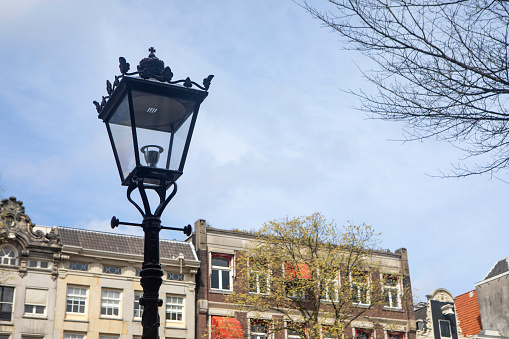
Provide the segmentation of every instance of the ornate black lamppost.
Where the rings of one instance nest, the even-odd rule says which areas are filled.
[[[120,224],[134,226],[141,226],[145,232],[144,251],[144,260],[141,272],[141,284],[143,288],[143,296],[140,302],[144,308],[142,319],[143,331],[143,339],[158,339],[159,317],[157,308],[163,304],[158,295],[163,273],[161,269],[159,247],[159,233],[161,229],[180,230],[189,236],[192,230],[190,225],[180,228],[161,226],[161,216],[164,209],[177,192],[176,180],[182,175],[188,150],[200,105],[205,98],[213,76],[209,75],[200,85],[188,79],[172,81],[173,74],[170,68],[164,66],[164,62],[155,56],[155,49],[151,46],[149,56],[140,61],[136,72],[129,73],[130,66],[123,57],[119,58],[121,76],[115,76],[115,82],[106,81],[108,96],[102,98],[102,103],[94,102],[100,118],[105,123],[122,183],[127,189],[127,198],[139,211],[143,217],[142,224],[120,222],[116,217],[112,218],[111,227],[115,228]],[[153,213],[146,193],[148,189],[154,190],[159,198],[159,203]],[[130,196],[137,188],[144,208],[138,205]],[[173,186],[172,192],[167,196],[167,190]]]

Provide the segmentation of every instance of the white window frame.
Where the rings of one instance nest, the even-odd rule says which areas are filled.
[[[119,339],[119,335],[102,334],[100,334],[99,337],[99,339]]]
[[[102,288],[101,293],[100,316],[103,317],[121,318],[122,294],[122,290],[108,288]],[[116,310],[118,314],[115,314],[115,310]]]
[[[321,300],[330,302],[335,301],[339,301],[339,297],[340,277],[340,272],[337,272],[334,278],[328,281],[327,280],[328,285],[325,289],[323,295],[321,292],[320,298]],[[331,284],[334,289],[335,298],[331,300],[330,293]],[[320,289],[321,291],[321,287],[320,285]]]
[[[50,269],[50,262],[48,261],[41,260],[37,260],[29,259],[27,262],[27,268],[33,268],[46,269]],[[42,267],[42,263],[48,264],[47,265],[47,267]],[[30,263],[35,263],[35,266],[31,266],[33,265]]]
[[[133,317],[138,320],[141,319],[143,311],[143,304],[142,306],[139,302],[140,297],[142,297],[143,293],[144,292],[138,291],[134,291],[134,310]]]
[[[66,295],[66,313],[75,314],[86,314],[87,310],[88,298],[88,288],[83,286],[78,286],[68,285]],[[71,307],[71,311],[68,311],[69,300],[72,300]],[[75,301],[78,308],[78,311],[76,312],[73,311],[75,305]],[[83,312],[80,312],[79,309],[83,306]],[[75,293],[75,290],[79,290],[81,293]],[[84,295],[82,294],[83,290],[86,291]],[[71,294],[70,289],[73,289]],[[84,301],[83,305],[80,302]]]
[[[217,291],[233,291],[233,270],[234,260],[233,255],[228,254],[216,253],[210,253],[210,261],[211,265],[210,278],[210,289]],[[225,259],[227,255],[229,258],[229,267],[221,266],[215,266],[211,263],[214,257],[219,257]],[[218,271],[218,288],[212,288],[212,278],[214,270]],[[222,281],[223,272],[228,272],[229,282],[229,288],[223,288],[223,279]]]
[[[269,324],[265,322],[264,324],[263,320],[256,319],[250,319],[249,328],[249,338],[252,339],[268,339],[269,337]],[[253,328],[253,325],[258,324],[263,323],[266,329],[266,332],[254,332],[252,328]]]
[[[370,301],[370,292],[369,294],[370,286],[370,273],[368,272],[363,272],[364,275],[365,273],[366,278],[366,282],[364,282],[354,281],[354,277],[353,277],[355,273],[351,273],[350,276],[350,283],[352,291],[352,297],[353,295],[353,289],[355,288],[357,291],[357,298],[358,302],[352,302],[356,305],[361,306],[368,306],[371,304]],[[359,287],[364,287],[366,292],[366,303],[362,303],[362,289]]]
[[[266,267],[266,271],[265,272],[257,270],[251,269],[249,271],[248,283],[249,293],[252,294],[259,294],[268,295],[270,292],[270,280],[271,272],[269,268],[270,267]],[[263,280],[263,278],[264,273],[266,276],[266,280],[265,285],[266,291],[264,292],[261,291],[260,282],[260,277],[261,275]],[[251,288],[251,279],[255,278],[255,283],[256,291],[252,291]]]
[[[0,305],[7,304],[7,305],[11,305],[10,319],[8,320],[4,319],[0,319],[0,322],[12,322],[13,320],[14,306],[15,292],[16,290],[14,286],[9,286],[1,285],[0,288],[12,288],[12,300],[8,301],[3,301],[3,295],[1,300],[0,298]]]
[[[0,247],[0,265],[13,266],[18,266],[18,252],[14,246],[8,245],[4,245]]]
[[[166,297],[166,303],[165,307],[166,321],[174,323],[183,323],[185,320],[185,296],[181,295],[177,295],[167,294]],[[172,319],[168,315],[174,313],[177,319]],[[178,317],[179,313],[181,315],[181,319],[179,321]],[[182,300],[182,303],[179,303],[178,300]],[[174,301],[177,300],[177,302]]]
[[[381,281],[383,282],[382,289],[383,294],[384,298],[383,304],[384,308],[399,309],[402,307],[401,298],[402,282],[400,277],[396,275],[390,274],[381,274]],[[385,285],[386,280],[386,276],[392,276],[391,280],[392,279],[396,280],[396,286]],[[387,292],[389,296],[389,305],[386,304],[385,296]],[[396,293],[396,305],[393,305],[393,294]]]
[[[32,288],[28,287],[25,289],[24,316],[45,317],[47,313],[48,296],[49,292],[47,289],[36,288]],[[29,290],[40,291],[46,294],[46,299],[44,303],[27,303],[27,291]],[[38,313],[37,311],[37,307],[43,307],[43,311],[42,313]],[[27,312],[27,306],[30,306],[32,309],[32,311]]]
[[[445,319],[439,319],[439,325],[440,337],[443,338],[452,338],[452,329],[450,323],[450,321]],[[449,333],[450,335],[446,337],[447,336],[442,336],[442,324],[446,322],[449,329]]]
[[[64,339],[84,339],[86,338],[85,334],[80,333],[68,332],[64,332]]]

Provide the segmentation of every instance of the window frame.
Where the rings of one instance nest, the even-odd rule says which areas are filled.
[[[85,339],[86,337],[86,335],[82,333],[70,332],[64,332],[64,334],[63,338],[66,339]]]
[[[392,337],[390,336],[399,337],[399,339],[406,339],[406,337],[405,332],[389,331],[387,331],[387,333],[386,338],[389,339]]]
[[[66,314],[75,314],[84,315],[87,313],[88,303],[88,287],[82,286],[71,285],[67,285],[66,294]],[[74,300],[78,301],[77,308],[78,306],[78,312],[70,311],[68,311],[70,297],[76,298],[72,300]],[[69,295],[69,289],[71,288],[76,289],[85,290],[85,297],[81,294],[75,294]],[[79,310],[83,305],[83,312],[79,312]],[[82,306],[80,302],[80,300],[81,302],[84,298],[84,302]],[[74,308],[74,303],[71,303],[71,308]]]
[[[165,318],[167,322],[176,323],[184,323],[185,321],[185,303],[186,299],[184,295],[167,294],[166,296],[165,311]],[[169,302],[170,298],[175,298],[180,299],[182,300],[182,304]],[[168,314],[175,314],[177,319],[171,319]],[[179,313],[181,315],[181,319],[179,321],[178,317]],[[174,307],[172,308],[168,309],[170,308],[168,307]]]
[[[139,299],[143,296],[143,292],[141,291],[134,291],[134,304],[133,309],[134,307],[133,318],[136,320],[141,320],[143,312],[143,304],[142,306],[139,302]],[[139,316],[137,316],[137,311],[139,314]]]
[[[351,294],[353,303],[357,306],[371,306],[370,293],[370,282],[371,284],[370,274],[367,270],[363,272],[350,272],[350,282]],[[366,277],[366,282],[354,281],[354,275],[359,275],[361,274]],[[365,297],[366,303],[362,302],[362,289],[358,287],[365,287]],[[356,289],[356,296],[354,300],[354,289]]]
[[[9,319],[5,319],[0,317],[0,322],[12,322],[13,320],[14,303],[15,295],[15,286],[0,285],[0,310],[2,310],[3,309],[2,305],[10,305],[10,312]],[[5,289],[12,289],[11,298],[11,300],[4,300],[4,294]],[[0,316],[7,312],[0,312]]]
[[[89,264],[87,263],[78,262],[70,261],[68,265],[68,269],[70,270],[77,271],[88,272],[90,268]],[[78,267],[77,265],[81,265],[82,268],[75,268]],[[77,266],[73,267],[71,266],[75,265]]]
[[[23,316],[34,317],[46,317],[47,315],[48,300],[49,296],[49,291],[48,289],[27,287],[26,289],[25,287],[25,295],[23,311]],[[46,300],[44,304],[31,303],[27,303],[27,291],[30,290],[42,291],[46,292]],[[42,313],[38,313],[37,311],[37,307],[43,307],[43,311]],[[32,312],[27,312],[27,306],[31,306],[32,308]]]
[[[402,281],[401,277],[394,274],[389,274],[383,273],[385,274],[381,274],[382,284],[382,292],[384,297],[383,304],[383,308],[396,309],[402,309],[402,292],[401,294],[402,288]],[[387,279],[391,279],[396,281],[395,286],[387,285],[386,284]],[[393,304],[392,295],[395,290],[396,294],[396,301],[397,305],[395,307]],[[386,290],[389,294],[389,305],[386,304]]]
[[[225,291],[229,292],[233,291],[233,275],[234,259],[234,255],[229,254],[215,253],[210,253],[210,289],[214,291]],[[228,259],[229,263],[228,267],[222,266],[213,265],[213,258],[219,258]],[[228,272],[229,288],[223,288],[223,280],[224,276],[223,272]],[[212,280],[214,275],[214,271],[218,271],[217,276],[218,274],[218,288],[213,287],[213,282]]]
[[[27,268],[32,269],[43,269],[47,270],[50,269],[50,263],[49,261],[34,259],[31,259],[27,260]],[[47,265],[47,267],[42,267],[41,263],[46,263]],[[37,264],[34,266],[31,265],[33,264],[30,264],[35,262]]]
[[[167,271],[166,279],[172,281],[177,281],[181,282],[185,281],[185,275],[184,273],[168,272]],[[177,279],[174,279],[174,277],[177,277]]]
[[[341,281],[341,275],[339,271],[337,271],[334,278],[332,279],[325,279],[324,277],[323,281],[326,281],[327,285],[324,290],[322,290],[321,285],[322,280],[320,276],[319,285],[320,300],[328,302],[335,302],[339,301],[339,293]],[[331,287],[334,288],[335,298],[333,299],[330,298],[330,291]]]
[[[354,339],[358,339],[359,338],[359,334],[366,334],[367,336],[367,338],[365,339],[373,339],[374,335],[374,334],[373,330],[371,330],[363,328],[355,328],[355,334]]]
[[[106,265],[102,265],[102,273],[105,274],[122,275],[122,271],[123,271],[122,267]]]
[[[0,247],[0,265],[7,266],[19,266],[19,255],[18,251],[15,247],[15,246],[9,244],[5,244],[1,246]],[[5,251],[9,250],[13,255],[14,256],[9,256],[9,254]],[[5,259],[7,259],[8,263],[4,263]]]
[[[270,294],[270,280],[271,272],[268,266],[262,265],[267,271],[258,270],[250,268],[248,275],[248,288],[250,294],[257,294],[266,295]],[[261,286],[260,282],[265,280],[265,292],[262,292]],[[252,285],[252,281],[253,277],[255,279],[255,283],[256,291],[251,290]],[[254,260],[250,258],[248,263],[251,268],[251,262]],[[263,275],[266,275],[265,279],[263,279]],[[259,277],[262,276],[262,279]]]
[[[101,290],[100,315],[101,318],[105,317],[110,318],[119,318],[123,315],[121,314],[122,308],[122,290],[118,289],[110,288],[102,288]],[[118,293],[118,298],[108,296],[104,296],[105,292],[109,292]],[[112,314],[108,314],[108,310],[112,309],[111,310]],[[118,314],[114,314],[116,309]],[[102,313],[104,309],[105,313]]]
[[[443,338],[452,338],[452,331],[450,323],[450,321],[445,319],[439,319],[439,325],[440,337]],[[449,335],[450,336],[446,336],[442,335],[442,324],[445,323],[446,323],[448,327]]]
[[[270,326],[268,322],[260,319],[249,319],[249,338],[252,339],[267,339],[270,337],[269,330]],[[265,327],[266,331],[264,332],[253,331],[253,326],[257,326],[255,325],[261,325]]]

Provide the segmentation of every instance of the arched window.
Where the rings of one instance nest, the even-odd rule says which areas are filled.
[[[11,265],[16,266],[17,264],[17,251],[12,247],[7,245],[5,246],[0,247],[0,264],[5,265]]]

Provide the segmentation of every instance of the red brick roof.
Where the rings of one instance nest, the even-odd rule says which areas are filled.
[[[456,297],[455,303],[456,311],[462,332],[464,336],[478,334],[482,329],[480,314],[476,289]]]

